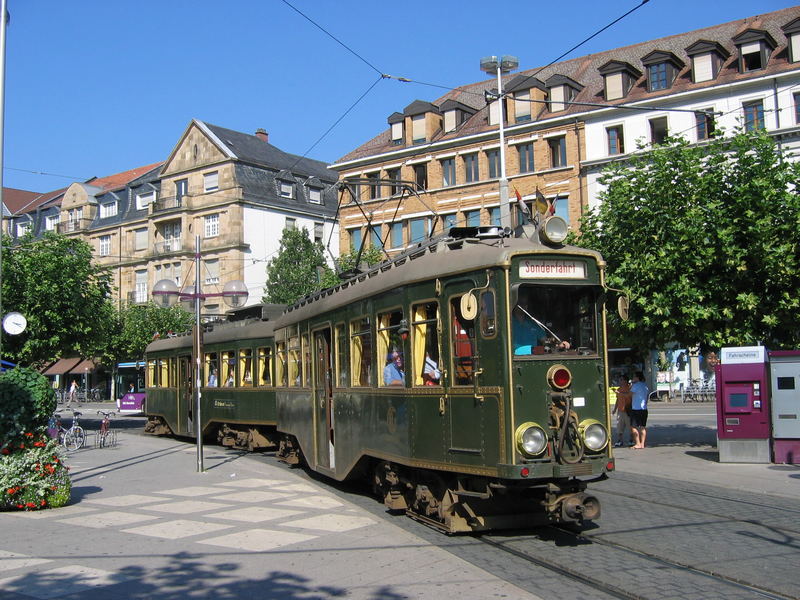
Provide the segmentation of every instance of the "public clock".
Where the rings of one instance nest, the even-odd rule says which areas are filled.
[[[3,329],[10,335],[19,335],[24,331],[27,325],[27,321],[24,315],[18,312],[10,312],[4,316],[2,321]]]

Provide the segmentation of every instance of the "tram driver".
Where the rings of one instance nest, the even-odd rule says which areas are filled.
[[[396,350],[387,355],[387,363],[383,371],[384,386],[404,386],[404,376],[402,356],[401,353]]]
[[[546,346],[549,339],[554,338],[555,349],[562,351],[570,349],[570,343],[565,340],[560,340],[546,330],[545,326],[519,304],[513,309],[512,330],[512,341],[515,355],[521,355],[538,354],[546,352]]]

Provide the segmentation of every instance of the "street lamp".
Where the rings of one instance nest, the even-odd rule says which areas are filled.
[[[506,173],[504,123],[505,115],[503,99],[502,74],[509,72],[519,67],[519,61],[517,57],[509,55],[491,56],[481,58],[480,63],[481,70],[490,74],[496,73],[498,90],[497,97],[499,104],[500,163],[500,178],[499,182],[500,202],[500,219],[502,228],[511,226],[508,186]]]
[[[195,384],[194,388],[195,402],[195,412],[193,421],[196,432],[197,462],[197,472],[204,472],[202,442],[201,407],[202,364],[201,360],[202,346],[202,333],[200,308],[202,300],[211,297],[222,297],[224,302],[232,308],[243,306],[247,300],[248,292],[245,284],[241,281],[231,281],[225,284],[221,293],[202,293],[200,286],[200,266],[201,262],[200,243],[200,237],[196,235],[195,252],[195,279],[194,292],[190,293],[180,290],[173,280],[169,279],[160,280],[154,285],[152,296],[157,306],[168,307],[178,301],[194,300],[195,323],[193,337],[193,349],[195,368]]]

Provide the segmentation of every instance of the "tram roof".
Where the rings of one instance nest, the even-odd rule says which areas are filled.
[[[300,300],[275,321],[275,330],[311,317],[408,284],[494,267],[510,265],[512,257],[519,254],[543,254],[569,256],[585,256],[603,265],[602,255],[592,250],[571,246],[554,248],[531,242],[528,238],[509,238],[500,239],[462,240],[443,239],[440,243],[420,248],[415,255],[414,249],[390,261],[375,266],[369,271],[361,274],[341,284]]]
[[[272,337],[276,322],[259,319],[247,319],[236,321],[215,322],[204,326],[203,344],[212,344],[220,342],[227,342],[233,339],[240,340]],[[146,347],[146,353],[169,351],[184,348],[191,348],[193,341],[191,332],[155,340]]]

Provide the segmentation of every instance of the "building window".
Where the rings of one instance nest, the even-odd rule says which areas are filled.
[[[60,215],[50,215],[45,218],[45,227],[47,231],[51,231],[55,230],[60,220]]]
[[[426,190],[428,186],[427,165],[426,163],[413,165],[414,175],[414,179],[419,189]]]
[[[136,194],[136,210],[143,210],[147,208],[149,204],[155,202],[156,197],[156,193],[153,189],[152,191]]]
[[[403,227],[402,223],[393,223],[390,228],[390,243],[392,248],[401,248],[403,245]]]
[[[489,178],[495,178],[499,177],[500,170],[499,155],[499,150],[487,150],[486,155],[488,166]]]
[[[480,209],[475,210],[465,211],[464,214],[467,227],[480,227]]]
[[[697,137],[697,141],[708,139],[713,135],[715,128],[714,117],[710,108],[705,111],[695,113],[695,117]]]
[[[391,124],[391,137],[392,145],[402,145],[404,140],[403,139],[403,121],[399,121]]]
[[[209,259],[204,261],[205,275],[204,284],[219,284],[220,278],[219,259]]]
[[[16,229],[17,233],[17,237],[22,237],[31,231],[31,225],[29,221],[24,223],[18,223]]]
[[[448,214],[443,216],[443,228],[445,232],[449,232],[450,229],[457,226],[457,213]]]
[[[764,128],[764,116],[763,101],[759,100],[758,101],[743,103],[744,121],[746,131],[752,131],[756,129]]]
[[[294,184],[287,182],[280,182],[279,187],[279,191],[280,197],[285,198],[294,198]]]
[[[175,189],[176,201],[179,207],[182,198],[188,193],[188,179],[175,180]]]
[[[795,93],[793,97],[795,106],[795,123],[800,125],[800,93]]]
[[[667,117],[660,117],[649,120],[650,130],[651,145],[663,144],[667,138],[668,132],[668,124]]]
[[[219,213],[204,216],[204,230],[205,238],[215,237],[219,235]]]
[[[412,143],[417,144],[426,142],[426,118],[425,114],[412,116]]]
[[[323,243],[324,233],[324,224],[316,222],[314,224],[314,243]]]
[[[219,189],[218,182],[218,171],[208,173],[204,174],[204,192],[208,192],[215,191]]]
[[[563,136],[548,139],[548,144],[550,149],[551,159],[551,166],[554,168],[563,167],[567,165],[566,143],[566,138]]]
[[[517,147],[519,162],[519,172],[523,173],[534,172],[534,166],[533,143],[519,144]]]
[[[99,237],[99,252],[100,256],[108,256],[111,251],[111,235],[104,235]]]
[[[100,204],[100,218],[106,218],[116,216],[118,211],[117,202],[113,201]]]
[[[740,46],[740,58],[741,72],[746,72],[763,69],[766,63],[765,58],[766,53],[762,51],[762,42],[754,42]]]
[[[608,154],[611,155],[623,154],[625,152],[624,147],[624,141],[623,126],[621,125],[606,128],[608,143]]]
[[[704,53],[692,56],[692,63],[693,81],[696,82],[710,81],[716,77],[717,65],[719,61],[714,53]]]
[[[369,198],[372,200],[380,198],[379,173],[376,172],[365,175],[369,181]]]
[[[135,288],[134,301],[138,304],[148,302],[147,283],[147,270],[137,270],[135,273]]]
[[[500,211],[500,207],[493,207],[488,209],[489,217],[489,224],[495,226],[500,226],[501,224]]]
[[[134,250],[138,251],[146,249],[148,244],[148,228],[142,228],[134,230]]]
[[[308,189],[309,198],[309,202],[316,204],[322,204],[322,190],[319,188],[312,188],[314,187]]]
[[[382,234],[382,226],[378,225],[369,228],[370,238],[370,243],[373,248],[379,249],[383,247]]]
[[[284,229],[287,230],[294,230],[296,227],[296,219],[291,217],[287,217],[285,218],[285,222]]]
[[[478,157],[477,153],[474,153],[463,156],[465,172],[465,178],[466,182],[474,182],[479,181],[479,172]]]
[[[395,168],[391,169],[386,169],[386,178],[392,182],[389,187],[390,191],[390,195],[394,195],[400,193],[400,187],[399,183],[400,177],[401,172],[399,168]]]
[[[647,67],[648,71],[648,86],[650,91],[654,91],[658,90],[667,89],[668,85],[668,74],[667,63],[658,63]]]
[[[553,214],[562,218],[569,225],[568,197],[557,197],[552,200]]]
[[[441,160],[442,178],[442,187],[448,187],[456,184],[456,179],[455,162],[454,158],[449,158]]]
[[[530,90],[516,93],[514,96],[515,102],[515,122],[526,122],[531,120],[531,113]]]
[[[361,247],[362,241],[362,233],[360,228],[357,228],[349,230],[350,244],[350,252],[357,251]]]
[[[423,217],[421,218],[412,219],[409,221],[410,237],[410,243],[415,243],[424,240],[427,234],[427,219]]]

